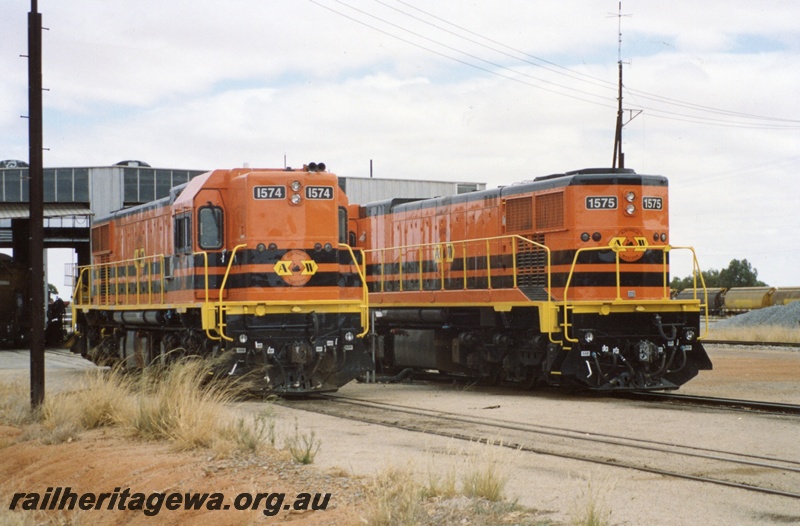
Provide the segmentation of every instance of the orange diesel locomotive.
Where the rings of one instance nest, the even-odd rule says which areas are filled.
[[[503,188],[448,197],[419,200],[397,199],[350,207],[351,243],[364,250],[377,364],[387,371],[407,367],[480,377],[490,381],[510,381],[530,386],[539,383],[584,387],[597,390],[674,389],[712,365],[699,339],[701,307],[700,299],[671,300],[669,285],[669,253],[677,249],[669,244],[667,178],[638,174],[628,169],[590,169],[544,177]],[[697,270],[693,249],[687,247]]]
[[[347,242],[347,200],[334,175],[325,171],[325,165],[312,163],[302,169],[237,169],[208,172],[173,190],[169,197],[113,213],[110,217],[94,221],[92,229],[92,265],[81,268],[74,296],[74,317],[81,340],[81,353],[99,363],[121,362],[132,368],[180,354],[221,355],[230,375],[254,372],[261,374],[263,390],[281,393],[302,393],[334,390],[374,366],[361,341],[367,330],[367,296],[361,268]]]

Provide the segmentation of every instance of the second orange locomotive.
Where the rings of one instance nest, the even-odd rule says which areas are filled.
[[[419,200],[397,199],[350,207],[351,243],[364,250],[379,365],[388,371],[407,366],[532,385],[539,383],[582,387],[598,390],[675,389],[703,370],[712,366],[700,341],[700,299],[671,300],[669,285],[669,253],[677,248],[669,244],[667,179],[663,177],[643,175],[624,169],[592,169],[543,177],[508,187],[449,197]]]

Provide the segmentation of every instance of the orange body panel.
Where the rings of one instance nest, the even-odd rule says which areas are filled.
[[[508,277],[518,274],[518,278],[546,273],[545,262],[540,256],[538,266],[524,262],[523,252],[536,253],[540,248],[509,236],[519,236],[547,247],[550,251],[552,283],[548,290],[554,300],[663,299],[668,292],[665,279],[668,272],[663,249],[668,242],[668,199],[666,178],[622,175],[610,179],[575,176],[524,184],[475,194],[413,202],[398,201],[369,204],[359,209],[358,219],[350,222],[359,246],[367,251],[368,278],[373,302],[383,303],[395,301],[378,295],[403,290],[462,289],[464,303],[480,302],[476,289],[515,287]],[[621,288],[617,290],[615,248],[619,251]],[[636,207],[630,214],[626,209],[628,205]],[[536,287],[546,286],[534,279]]]

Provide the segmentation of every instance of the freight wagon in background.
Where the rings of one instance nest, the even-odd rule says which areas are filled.
[[[800,287],[788,287],[780,288],[765,286],[761,287],[708,288],[708,314],[714,316],[728,316],[777,305],[786,305],[794,301],[800,301]],[[676,294],[675,299],[683,299],[702,298],[702,289],[687,288]]]
[[[724,297],[727,289],[723,288],[707,288],[706,292],[708,300],[708,315],[717,316],[721,315],[724,307]],[[678,300],[702,299],[704,293],[703,289],[697,288],[687,288],[675,294],[674,298]]]
[[[772,296],[776,289],[773,287],[743,287],[739,288],[731,288],[725,293],[723,305],[723,314],[727,315],[740,313],[767,307],[772,306]]]
[[[800,287],[789,287],[787,288],[780,288],[776,289],[772,296],[773,305],[785,305],[795,301],[800,301]]]

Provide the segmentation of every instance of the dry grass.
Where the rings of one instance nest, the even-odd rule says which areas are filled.
[[[572,519],[570,523],[573,526],[607,526],[611,524],[610,518],[611,512],[605,502],[606,493],[613,492],[614,484],[599,484],[589,478],[585,489],[581,491],[581,495],[575,500],[575,508],[572,513]]]
[[[412,466],[402,468],[391,466],[375,478],[371,488],[372,498],[369,505],[368,524],[376,526],[389,526],[421,524],[426,515],[423,504],[424,498],[424,487],[414,479]]]
[[[32,420],[32,416],[30,406],[30,394],[27,386],[18,381],[11,383],[0,383],[0,422],[7,425],[18,426],[30,423]]]
[[[534,511],[522,508],[514,502],[503,501],[505,486],[508,480],[509,451],[502,449],[501,444],[490,441],[486,444],[475,443],[464,449],[446,451],[447,457],[463,457],[463,474],[459,477],[454,466],[444,467],[431,462],[423,473],[416,473],[413,463],[402,467],[390,466],[376,476],[370,489],[369,507],[366,522],[373,525],[461,524],[485,525],[510,523],[517,524],[541,524]]]
[[[792,328],[777,326],[762,326],[721,328],[713,326],[710,327],[708,339],[715,340],[749,341],[764,342],[777,342],[800,343],[800,327],[796,328]]]
[[[190,360],[162,371],[156,369],[142,376],[140,389],[144,396],[136,397],[128,415],[124,415],[123,425],[132,428],[137,435],[149,439],[168,439],[179,449],[211,448],[220,432],[228,423],[230,416],[226,405],[234,401],[237,394],[236,389],[226,384],[206,381],[209,374],[205,363],[200,360]]]
[[[240,453],[258,454],[267,448],[274,449],[276,441],[275,423],[268,406],[258,414],[240,414],[231,403],[244,393],[242,385],[211,380],[208,364],[201,360],[186,360],[164,369],[154,368],[135,375],[113,370],[97,370],[86,376],[76,390],[48,395],[39,411],[31,412],[28,388],[20,383],[0,384],[0,422],[24,428],[20,440],[38,440],[47,445],[80,439],[81,432],[111,425],[127,432],[134,438],[169,441],[177,450],[210,449],[220,458]],[[302,435],[295,424],[295,434],[287,440],[287,447],[293,443],[298,449],[298,462],[311,463],[322,445],[314,434]]]
[[[484,446],[479,446],[479,450],[474,453],[470,458],[467,469],[462,477],[462,493],[467,496],[486,499],[491,502],[501,502],[504,498],[504,490],[509,478],[508,468],[500,453],[502,449],[502,443],[489,442]]]

